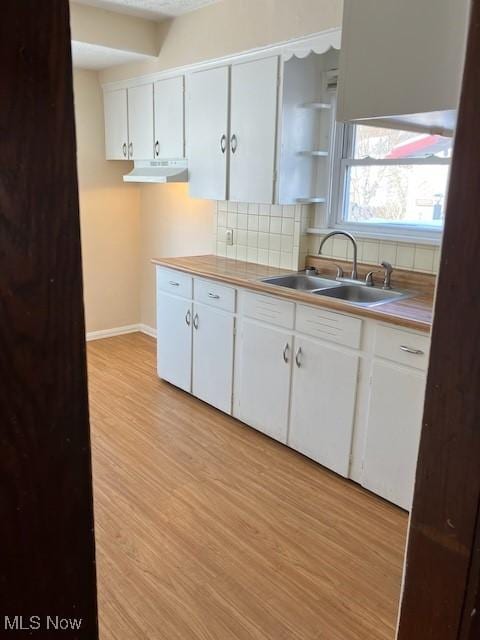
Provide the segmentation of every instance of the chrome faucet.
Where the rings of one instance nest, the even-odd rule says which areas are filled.
[[[357,264],[357,244],[355,238],[350,233],[343,231],[333,231],[325,236],[321,242],[318,251],[318,255],[321,255],[322,250],[323,246],[327,240],[333,236],[337,235],[341,235],[346,237],[352,242],[353,248],[353,256],[351,278],[357,280],[358,279]]]

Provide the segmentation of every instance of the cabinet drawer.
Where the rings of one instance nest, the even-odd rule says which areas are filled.
[[[248,292],[244,292],[243,297],[243,314],[248,317],[285,328],[292,329],[294,324],[294,303],[271,297]]]
[[[424,370],[428,368],[428,357],[430,344],[430,340],[429,336],[401,330],[383,325],[377,325],[374,351],[375,355],[402,364]]]
[[[157,289],[164,291],[186,298],[192,298],[193,284],[193,279],[190,275],[180,272],[168,269],[157,267]]]
[[[236,292],[234,288],[219,284],[213,281],[194,278],[194,300],[206,304],[231,312],[235,312],[235,296]]]
[[[333,342],[354,348],[360,348],[362,321],[359,319],[328,311],[324,309],[311,307],[297,304],[296,325],[296,330],[301,333]]]

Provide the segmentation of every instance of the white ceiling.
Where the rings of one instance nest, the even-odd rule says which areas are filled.
[[[180,15],[219,1],[220,0],[73,0],[76,2],[125,14],[146,18],[146,19],[159,20],[170,17],[175,17]]]
[[[138,61],[150,59],[148,56],[136,53],[113,49],[99,45],[76,41],[72,41],[72,63],[74,67],[78,68],[99,70],[113,66]]]

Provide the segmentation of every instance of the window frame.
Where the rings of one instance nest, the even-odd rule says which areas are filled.
[[[337,123],[335,132],[334,153],[332,171],[332,192],[328,220],[328,228],[346,230],[360,236],[410,242],[414,240],[425,241],[434,244],[440,244],[443,228],[433,228],[427,225],[396,223],[375,224],[356,222],[349,222],[346,218],[346,208],[348,200],[348,191],[349,169],[354,166],[417,165],[451,165],[451,158],[441,158],[434,156],[422,158],[387,159],[361,158],[354,158],[354,150],[356,125],[369,126],[364,123]]]

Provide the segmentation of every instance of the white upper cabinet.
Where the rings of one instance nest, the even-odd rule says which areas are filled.
[[[106,159],[111,160],[121,160],[128,159],[128,130],[127,89],[120,89],[118,90],[105,92],[104,97],[105,137]]]
[[[339,121],[354,121],[373,118],[385,121],[384,126],[419,127],[452,129],[455,123],[455,113],[458,103],[465,48],[467,23],[470,1],[466,0],[359,0],[345,0],[344,5],[339,86],[338,117]]]
[[[133,160],[144,160],[153,159],[154,155],[154,123],[153,100],[153,84],[145,84],[128,89],[128,120],[129,142],[129,158]]]
[[[184,157],[184,77],[180,76],[154,82],[154,145],[155,159],[176,159]]]
[[[275,165],[276,128],[277,118],[278,62],[277,56],[240,64],[233,65],[231,69],[230,158],[229,199],[235,201],[243,201],[261,203],[271,203],[273,196]]]
[[[222,200],[226,199],[227,189],[228,125],[229,79],[229,68],[225,66],[198,72],[190,75],[187,79],[187,152],[189,167],[189,188],[190,196],[195,197]]]

